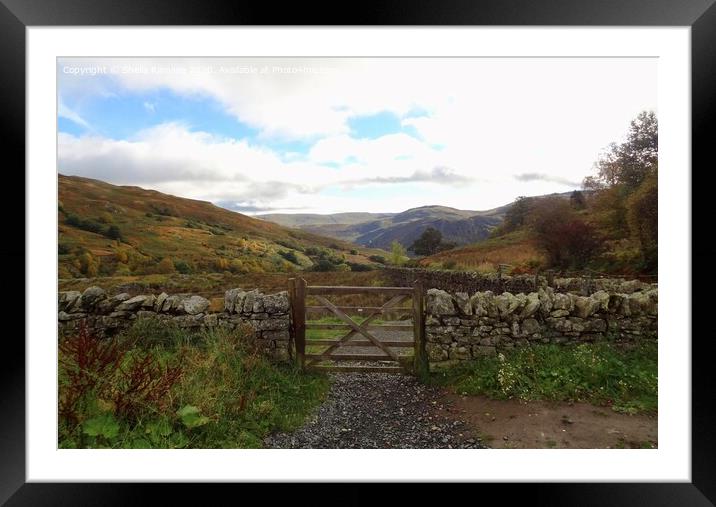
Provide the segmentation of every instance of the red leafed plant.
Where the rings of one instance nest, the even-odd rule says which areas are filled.
[[[90,331],[83,321],[75,335],[60,341],[59,348],[60,381],[59,400],[59,416],[69,424],[77,424],[79,420],[80,405],[86,400],[88,394],[93,391],[97,391],[118,368],[128,352],[126,346],[114,340],[102,340]]]
[[[142,357],[138,356],[126,366],[120,368],[117,381],[111,397],[115,408],[115,413],[128,419],[134,419],[146,409],[156,408],[161,411],[166,410],[171,403],[169,396],[171,389],[180,378],[182,374],[182,366],[167,366],[163,368],[152,354],[147,354]]]
[[[153,353],[146,351],[132,351],[133,342],[113,339],[100,339],[82,323],[76,334],[60,342],[59,347],[60,380],[59,407],[60,419],[69,425],[77,425],[87,416],[89,399],[93,398],[112,408],[114,415],[132,421],[148,410],[164,411],[171,403],[170,390],[182,375],[182,366],[163,366]]]

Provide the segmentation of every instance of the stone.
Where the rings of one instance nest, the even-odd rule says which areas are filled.
[[[429,361],[433,362],[438,361],[444,361],[448,359],[448,352],[439,345],[434,343],[426,343],[426,353]]]
[[[492,346],[475,345],[473,348],[473,356],[486,355],[496,355],[496,347]]]
[[[456,292],[454,298],[455,304],[463,315],[472,315],[472,305],[469,297],[467,293],[461,292]]]
[[[574,296],[574,306],[576,314],[581,318],[587,318],[596,312],[600,305],[600,302],[596,300],[591,297]]]
[[[471,355],[469,348],[464,346],[458,346],[450,349],[448,355],[449,359],[453,359],[462,360],[470,359]]]
[[[500,295],[495,297],[496,306],[499,312],[499,317],[503,319],[512,314],[516,310],[518,309],[523,301],[522,301],[509,292],[505,292]]]
[[[565,317],[569,315],[569,311],[567,310],[555,310],[550,313],[550,317],[557,318],[561,318]]]
[[[593,318],[588,321],[585,326],[585,330],[593,332],[605,332],[607,329],[607,322],[603,319]]]
[[[541,328],[539,323],[536,319],[530,318],[526,318],[522,323],[522,332],[527,335],[532,335],[532,334],[540,332]]]
[[[106,292],[102,288],[95,286],[91,286],[86,289],[82,294],[80,302],[82,308],[87,309],[92,308],[95,304],[102,300],[106,298]]]
[[[558,293],[554,295],[553,308],[555,310],[565,310],[569,313],[573,308],[573,301],[571,297],[567,294]]]
[[[257,294],[257,296],[254,300],[251,310],[252,313],[263,313],[264,311],[264,302],[265,296],[261,294]]]
[[[148,295],[145,300],[142,304],[141,307],[145,309],[153,309],[155,301],[156,301],[156,296],[154,295]]]
[[[526,300],[525,305],[520,315],[522,319],[528,318],[535,314],[539,309],[541,304],[540,299],[538,293],[531,293],[526,296]]]
[[[435,326],[435,325],[439,326],[441,324],[440,323],[439,319],[434,316],[435,315],[428,314],[425,321],[425,325],[428,326]]]
[[[156,299],[154,305],[154,309],[156,312],[160,312],[166,299],[167,299],[169,295],[164,292],[162,292]]]
[[[86,316],[86,314],[82,313],[77,313],[69,314],[63,311],[59,311],[58,314],[58,320],[62,322],[67,321],[74,320],[82,318]]]
[[[67,291],[63,292],[58,292],[58,311],[63,312],[70,310],[80,299],[82,294],[78,291]]]
[[[445,291],[438,289],[429,289],[427,292],[427,313],[438,316],[445,315],[454,315],[457,313],[453,302],[453,298]]]
[[[241,313],[249,314],[253,312],[254,304],[259,295],[258,290],[254,289],[254,290],[249,291],[244,294],[243,303],[241,306]],[[235,311],[239,314],[238,306],[237,306]]]
[[[266,320],[251,321],[254,328],[261,331],[268,330],[284,330],[289,328],[289,319],[264,319]]]
[[[183,312],[190,315],[197,315],[202,313],[208,308],[210,303],[208,299],[202,297],[197,295],[193,295],[183,299],[182,299],[177,309],[180,313]]]
[[[170,295],[165,299],[161,309],[161,313],[168,313],[176,311],[181,300],[181,296],[177,295]]]
[[[149,296],[143,295],[138,295],[122,302],[116,307],[116,311],[133,311],[141,307]]]
[[[224,308],[227,313],[231,313],[234,312],[235,305],[237,296],[244,291],[239,288],[233,288],[225,291],[224,302]]]
[[[608,293],[604,290],[600,290],[593,293],[590,297],[597,302],[598,306],[598,311],[605,311],[605,312],[609,310],[609,305],[610,297]]]
[[[442,320],[444,325],[453,326],[459,326],[461,323],[461,319],[458,317],[444,317]]]
[[[290,306],[290,304],[287,290],[278,293],[264,296],[263,301],[264,311],[270,314],[288,313]]]

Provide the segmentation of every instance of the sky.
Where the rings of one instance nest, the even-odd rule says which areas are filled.
[[[593,164],[609,143],[623,141],[630,123],[643,109],[657,111],[657,60],[645,58],[203,58],[62,58],[57,60],[58,173],[99,179],[113,184],[138,186],[188,198],[204,200],[244,214],[280,213],[397,212],[424,205],[442,205],[461,209],[486,210],[512,202],[517,197],[570,191],[579,188],[583,177],[594,173]]]

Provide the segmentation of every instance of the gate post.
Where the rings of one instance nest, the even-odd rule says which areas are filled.
[[[424,296],[423,287],[420,281],[415,281],[413,285],[413,292],[412,296],[413,308],[414,351],[414,367],[416,375],[420,377],[426,375],[429,371],[429,367],[425,343],[425,329]]]
[[[289,281],[289,293],[291,305],[291,334],[295,347],[298,366],[303,369],[305,365],[305,293],[306,281],[301,278],[296,279],[292,278]]]

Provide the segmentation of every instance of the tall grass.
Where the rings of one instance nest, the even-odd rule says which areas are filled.
[[[541,345],[517,349],[494,356],[487,356],[463,363],[431,376],[430,381],[436,384],[453,388],[456,392],[470,394],[483,394],[497,399],[516,398],[527,400],[581,401],[610,406],[616,411],[628,413],[646,412],[654,414],[657,410],[657,343],[648,342],[627,350],[606,342],[593,344],[580,344],[575,346]]]
[[[131,448],[261,448],[263,439],[272,431],[289,431],[301,425],[307,415],[322,399],[328,388],[328,378],[319,374],[301,373],[292,365],[275,363],[264,356],[253,341],[248,330],[232,331],[218,329],[191,336],[179,329],[165,329],[163,323],[137,322],[131,329],[116,338],[100,340],[84,331],[80,339],[74,336],[62,343],[60,350],[59,386],[60,410],[59,447]],[[132,410],[122,410],[126,403],[121,400],[133,402]],[[103,360],[86,360],[88,353]]]

